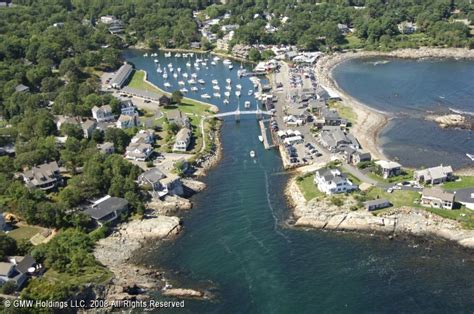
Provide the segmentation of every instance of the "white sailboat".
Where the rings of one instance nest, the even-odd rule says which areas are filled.
[[[259,135],[258,138],[260,142],[263,142],[263,136]]]
[[[188,76],[188,73],[184,73],[181,75],[185,78],[188,78],[189,74]]]
[[[197,92],[198,88],[194,86],[192,88],[191,86],[191,91],[195,92],[196,90]]]
[[[248,92],[248,96],[251,96],[253,94],[253,90],[249,90]]]
[[[214,78],[211,82],[213,83],[211,84],[217,85],[218,83],[219,82],[215,79]]]
[[[226,79],[227,84],[231,84],[231,79],[229,78]]]
[[[229,100],[228,99],[224,99],[223,103],[225,104],[229,104]]]
[[[191,63],[189,62],[187,62],[186,65],[187,67],[191,67]]]
[[[203,94],[202,93],[201,98],[207,99],[211,98],[211,96],[207,94]]]
[[[178,76],[178,74],[176,73],[174,73],[173,76],[176,80]]]
[[[225,90],[229,90],[229,91],[233,88],[229,85],[228,84],[225,88],[227,89]]]
[[[233,69],[233,65],[231,64],[228,66],[229,70],[232,70]]]
[[[164,85],[166,87],[171,87],[171,84],[169,82],[165,82]]]
[[[188,79],[188,84],[192,85],[196,84],[196,81],[194,79],[190,79],[189,81]]]
[[[246,108],[250,108],[251,104],[250,101],[245,101],[244,106]]]
[[[215,66],[216,64],[216,62],[215,61],[211,61],[211,65]]]
[[[222,62],[226,65],[230,65],[232,62],[228,59],[226,59]]]
[[[241,92],[240,91],[236,91],[235,94],[238,98],[239,97],[241,96]]]
[[[203,79],[199,79],[198,82],[198,83],[203,84],[205,84],[205,81]]]
[[[189,90],[185,88],[182,88],[179,90],[183,93],[187,93],[188,91]]]
[[[168,76],[167,72],[164,72],[162,76],[165,80],[166,78],[167,80]]]
[[[249,154],[251,158],[255,158],[256,154],[255,155],[255,151],[251,150]]]
[[[236,88],[240,90],[242,87],[242,85],[238,84],[237,83]]]
[[[220,58],[217,56],[216,56],[212,59],[216,62],[220,61]]]
[[[171,57],[171,52],[167,52],[169,53],[165,53],[164,56],[167,58]]]
[[[227,97],[230,97],[230,93],[231,92],[227,91],[225,93],[224,91],[224,95]]]
[[[213,88],[214,90],[218,90],[219,92],[220,88],[218,85],[214,85]]]
[[[183,81],[179,81],[178,83],[179,85],[184,86],[185,84],[185,82]]]
[[[213,94],[214,97],[219,98],[221,97],[221,94],[216,92],[216,93]]]

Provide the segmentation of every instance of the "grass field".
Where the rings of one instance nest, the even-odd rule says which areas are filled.
[[[451,189],[449,190],[456,189],[460,189],[465,188],[474,187],[474,176],[461,176],[460,179],[461,180],[449,182],[443,184],[443,187],[446,189]]]
[[[34,236],[38,233],[42,232],[44,229],[40,227],[32,226],[21,226],[9,232],[8,235],[18,241],[19,240],[26,239],[28,240]]]
[[[369,200],[380,198],[389,200],[396,208],[404,206],[416,207],[420,206],[414,202],[417,200],[420,198],[420,194],[414,191],[398,190],[394,190],[393,193],[389,193],[384,190],[380,188],[375,187],[367,192],[367,196]]]
[[[357,120],[357,116],[355,112],[354,112],[352,108],[344,105],[340,102],[335,101],[330,103],[330,107],[336,109],[340,116],[345,119],[353,123]]]
[[[307,201],[308,201],[317,197],[323,197],[326,195],[325,194],[318,190],[313,180],[314,176],[312,175],[306,175],[300,180],[296,180],[297,184],[304,196]]]
[[[135,70],[133,74],[128,85],[129,87],[133,88],[147,91],[159,94],[162,94],[162,91],[158,89],[154,86],[144,81],[145,76],[145,72],[141,70]]]

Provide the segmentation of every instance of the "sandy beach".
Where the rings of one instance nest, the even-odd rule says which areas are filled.
[[[371,52],[364,51],[336,53],[331,55],[324,56],[318,60],[315,69],[315,73],[318,81],[323,87],[331,89],[339,93],[345,106],[351,107],[357,116],[357,120],[351,131],[359,141],[364,149],[372,154],[375,159],[387,159],[382,150],[379,144],[379,134],[389,121],[390,117],[388,113],[376,110],[360,102],[341,89],[335,81],[332,74],[333,69],[338,65],[350,59],[378,57],[385,57],[411,59],[440,58],[474,59],[474,51],[465,49],[457,48],[442,49],[440,48],[422,48],[418,49],[403,49],[390,52],[379,52],[375,51]]]

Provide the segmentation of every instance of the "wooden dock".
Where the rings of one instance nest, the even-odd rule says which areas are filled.
[[[262,134],[264,148],[267,149],[267,150],[272,148],[276,146],[273,144],[271,145],[269,144],[266,130],[265,125],[265,121],[269,121],[267,120],[260,120],[259,123],[261,131],[261,136]]]

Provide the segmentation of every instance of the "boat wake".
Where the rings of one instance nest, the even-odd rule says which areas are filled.
[[[266,193],[267,203],[271,211],[271,213],[274,219],[274,231],[281,236],[289,243],[291,243],[291,241],[289,237],[282,232],[280,230],[278,226],[278,218],[275,213],[274,209],[271,203],[270,196],[269,187],[269,183],[267,171],[266,172],[260,164],[260,167],[264,170],[265,180],[265,185]]]

